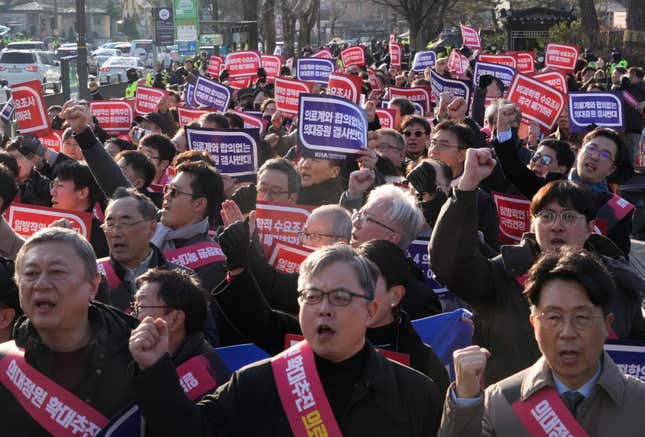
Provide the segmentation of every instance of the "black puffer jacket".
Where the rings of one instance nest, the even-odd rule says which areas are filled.
[[[35,169],[33,169],[28,178],[24,183],[18,184],[19,192],[18,190],[19,199],[16,197],[16,202],[35,205],[51,207],[50,180]]]
[[[128,349],[128,342],[131,330],[138,324],[137,320],[124,314],[116,309],[94,301],[89,308],[89,319],[92,331],[92,337],[87,347],[84,380],[70,391],[108,418],[118,412],[133,399],[131,388],[131,380],[127,373],[127,368],[132,359]],[[3,407],[0,416],[2,427],[2,435],[17,437],[24,437],[50,436],[47,432],[30,417],[6,388],[0,384],[0,402]],[[25,350],[25,359],[27,363],[45,375],[51,378],[53,352],[43,344],[37,332],[24,315],[17,322],[14,328],[14,336],[16,345]]]
[[[312,205],[319,206],[327,204],[336,204],[339,202],[341,195],[345,189],[345,182],[339,177],[330,179],[323,182],[306,187],[301,187],[298,196],[297,203],[304,205]]]

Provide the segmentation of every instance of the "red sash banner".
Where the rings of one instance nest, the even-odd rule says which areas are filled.
[[[502,242],[508,244],[514,244],[518,243],[525,232],[529,232],[531,219],[530,208],[530,201],[523,197],[503,194],[501,193],[493,192],[493,197],[499,218],[499,225],[500,229],[499,236]]]
[[[50,135],[42,136],[38,136],[39,141],[46,147],[53,150],[57,152],[61,152],[62,146],[62,131],[55,130],[54,129]]]
[[[336,72],[331,72],[329,76],[326,94],[341,97],[358,104],[360,103],[362,80],[359,76]]]
[[[109,420],[94,408],[29,365],[24,358],[24,351],[20,349],[12,341],[3,345],[2,349],[6,351],[4,358],[0,361],[0,382],[16,399],[27,413],[43,428],[51,435],[55,437],[66,437],[75,435],[86,436],[96,436],[100,430],[108,424]]]
[[[541,389],[524,401],[517,401],[513,403],[512,408],[515,413],[531,436],[536,437],[569,436],[574,437],[588,437],[587,433],[581,425],[575,419],[553,387],[548,386]]]
[[[365,56],[363,48],[356,46],[345,49],[341,52],[341,59],[345,68],[352,65],[361,66],[365,66]]]
[[[319,58],[334,59],[334,57],[332,53],[329,49],[325,48],[310,56],[314,58]]]
[[[32,134],[36,136],[43,135],[49,135],[51,131],[50,123],[47,114],[46,105],[44,100],[41,81],[36,80],[17,84],[11,86],[12,99],[15,107],[14,114],[19,130],[21,134]]]
[[[123,100],[104,100],[102,101],[94,101],[90,102],[90,110],[97,119],[100,126],[110,134],[115,135],[129,132],[134,118],[134,112],[131,101]]]
[[[310,84],[306,82],[293,79],[281,78],[276,78],[274,91],[276,108],[277,110],[288,114],[295,115],[298,113],[298,98],[301,93],[310,93],[312,89]]]
[[[394,43],[390,42],[389,45],[390,65],[395,68],[400,69],[402,64],[403,50],[403,46],[399,43],[394,42]]]
[[[571,72],[575,71],[575,67],[578,57],[579,49],[575,46],[552,43],[549,43],[546,48],[545,53],[544,64],[546,68],[553,68],[565,71],[566,72]]]
[[[507,66],[514,68],[517,68],[517,65],[515,57],[511,55],[501,55],[481,54],[478,58],[480,62],[484,62]]]
[[[219,245],[214,242],[206,241],[166,251],[163,254],[167,261],[176,264],[195,270],[197,268],[216,262],[224,262],[226,258]]]
[[[157,111],[159,102],[163,97],[167,97],[167,92],[161,89],[143,86],[139,85],[136,90],[135,101],[135,111],[140,114],[146,114]]]
[[[240,51],[236,52],[233,52],[227,55],[225,61],[225,65],[231,79],[247,78],[250,76],[257,76],[258,69],[262,66],[261,57],[260,53],[256,51]]]
[[[565,96],[559,91],[531,77],[518,73],[517,72],[509,89],[507,98],[518,105],[522,113],[522,118],[527,125],[533,122],[537,123],[543,132],[550,131],[565,106]]]
[[[430,87],[426,86],[417,86],[419,87],[407,88],[389,87],[389,99],[391,100],[395,98],[402,97],[416,103],[420,104],[426,114],[431,111],[431,99],[432,91]]]
[[[262,66],[267,74],[267,82],[273,82],[277,76],[279,77],[282,64],[282,57],[278,55],[272,55],[262,54],[261,57]]]
[[[381,128],[394,128],[395,122],[395,117],[396,111],[393,109],[376,109],[376,114],[379,120]]]
[[[98,270],[106,279],[109,288],[112,289],[116,288],[122,282],[117,275],[111,262],[110,257],[106,257],[97,260],[97,266]]]
[[[48,226],[59,219],[64,218],[72,223],[72,228],[84,237],[89,240],[90,236],[92,215],[91,212],[85,212],[65,210],[27,204],[13,203],[8,209],[6,213],[8,223],[16,233],[24,238],[28,238],[39,230]]]
[[[176,107],[177,111],[179,120],[179,126],[183,127],[198,119],[203,115],[210,112],[207,110],[201,110],[182,107]]]
[[[598,209],[595,221],[596,230],[601,234],[606,236],[609,230],[613,228],[616,224],[629,214],[635,210],[635,206],[615,193],[612,198],[607,201],[603,206]]]
[[[562,72],[555,70],[549,70],[551,71],[546,71],[529,75],[531,77],[554,88],[559,91],[564,95],[568,94],[568,88],[566,76]]]
[[[272,370],[278,392],[284,412],[288,419],[294,437],[327,436],[342,436],[334,415],[319,378],[314,359],[314,355],[310,345],[306,341],[302,341],[271,359]]]
[[[224,59],[222,57],[214,55],[210,57],[206,74],[213,78],[219,78],[220,73],[222,64],[224,63]]]
[[[272,252],[269,258],[268,262],[278,270],[285,273],[295,273],[299,271],[300,264],[313,252],[313,249],[304,246],[300,246],[281,241],[277,241],[273,247]]]
[[[190,400],[195,401],[205,394],[213,390],[217,384],[216,380],[212,373],[208,359],[202,355],[197,355],[181,364],[176,369],[181,387],[186,395]]]
[[[482,50],[482,45],[480,37],[479,32],[476,28],[468,26],[460,25],[463,45],[472,49],[478,50]]]
[[[256,201],[256,227],[260,241],[264,248],[267,256],[270,256],[273,245],[278,241],[283,241],[293,244],[298,244],[299,239],[299,235],[304,229],[305,223],[312,211],[316,207],[305,205],[294,205],[283,203],[278,203],[263,201]]]

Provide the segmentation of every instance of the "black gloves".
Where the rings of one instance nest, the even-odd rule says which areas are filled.
[[[232,194],[231,198],[237,205],[242,213],[245,214],[255,209],[256,207],[256,201],[257,193],[255,185],[252,184],[247,186],[243,186],[239,188]]]
[[[225,228],[219,236],[219,243],[222,250],[226,256],[226,262],[227,270],[231,271],[237,268],[242,268],[248,266],[248,256],[250,235],[249,232],[248,218],[243,221],[238,221]]]
[[[436,173],[434,168],[429,162],[422,162],[412,170],[411,170],[407,177],[408,182],[412,185],[420,196],[424,193],[433,194],[436,189]]]
[[[478,85],[480,89],[485,89],[492,83],[494,79],[492,75],[490,75],[486,74],[479,77],[479,85]]]

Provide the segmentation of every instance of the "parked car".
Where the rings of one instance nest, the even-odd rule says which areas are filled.
[[[103,65],[108,58],[115,56],[121,56],[123,55],[121,51],[117,49],[113,48],[99,48],[91,53],[91,55],[88,61],[89,72],[92,74],[97,74],[99,66]]]
[[[145,67],[143,61],[137,57],[114,56],[107,59],[103,65],[99,68],[98,75],[100,84],[109,83],[127,82],[126,70],[130,68],[134,68],[137,70],[139,77],[143,77],[145,71]]]
[[[134,56],[132,52],[132,44],[129,42],[119,42],[117,43],[109,43],[111,47],[103,47],[106,48],[112,48],[120,50],[122,54],[122,56]]]
[[[14,50],[46,50],[44,42],[40,41],[22,41],[18,42],[12,42],[6,45],[5,51]]]
[[[72,56],[76,56],[77,54],[77,44],[75,43],[65,43],[58,47],[54,52],[57,58],[60,59],[64,57]]]
[[[0,81],[5,80],[11,85],[34,80],[38,80],[42,83],[44,88],[52,88],[56,94],[61,90],[60,65],[51,52],[18,50],[9,50],[4,52],[0,56]]]

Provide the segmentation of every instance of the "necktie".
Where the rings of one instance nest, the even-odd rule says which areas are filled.
[[[582,401],[585,397],[580,393],[576,391],[568,391],[560,395],[567,407],[574,417],[576,417],[577,409],[578,406]]]

